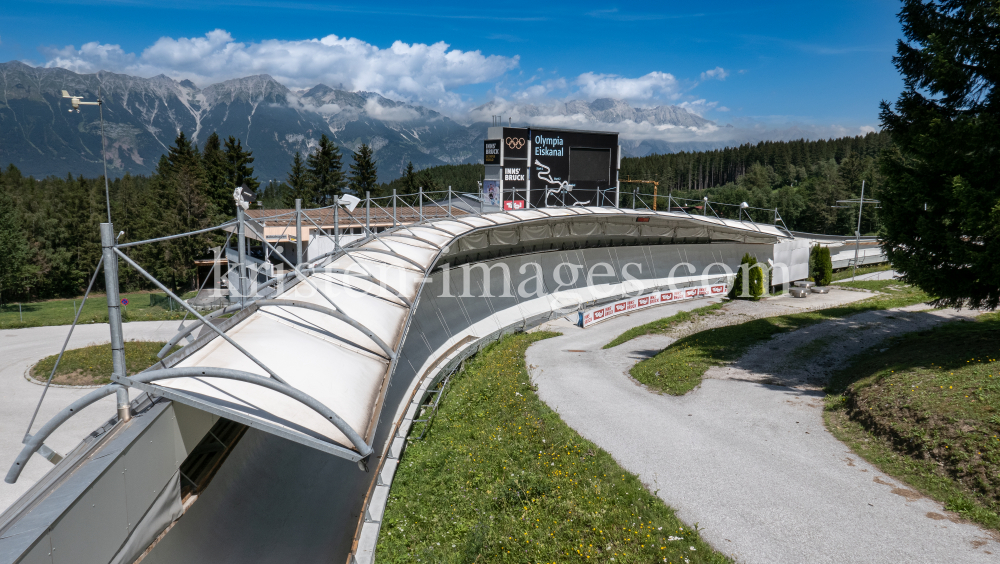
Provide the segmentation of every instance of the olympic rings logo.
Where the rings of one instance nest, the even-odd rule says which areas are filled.
[[[506,141],[507,146],[511,149],[518,149],[522,148],[525,144],[527,140],[520,138],[507,138]]]

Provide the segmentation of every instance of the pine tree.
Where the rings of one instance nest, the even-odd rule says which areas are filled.
[[[353,155],[353,164],[350,165],[352,175],[350,183],[351,190],[359,197],[364,198],[367,191],[374,197],[379,197],[377,179],[377,168],[371,148],[366,144],[362,144],[359,148]]]
[[[275,209],[281,207],[289,207],[286,204],[290,190],[287,184],[283,182],[278,182],[270,181],[260,190],[257,201],[263,209]],[[294,199],[293,197],[291,207],[294,207]]]
[[[8,196],[0,186],[0,258],[0,306],[4,303],[5,298],[9,299],[11,295],[20,291],[22,287],[23,279],[28,271],[28,257],[29,251],[27,241],[22,230],[20,214],[12,197]]]
[[[201,229],[212,225],[214,217],[214,204],[209,196],[199,153],[181,132],[166,155],[161,158],[157,168],[157,182],[164,207],[161,211],[161,232],[173,234]],[[211,246],[212,234],[203,234],[163,242],[156,246],[158,254],[154,275],[177,292],[191,288],[195,273],[194,260],[204,254],[206,248]]]
[[[316,151],[307,158],[312,206],[325,206],[333,203],[333,197],[341,195],[346,185],[343,170],[340,151],[336,146],[324,133],[321,137]]]
[[[206,140],[202,155],[202,159],[208,193],[214,204],[217,211],[221,214],[229,216],[233,215],[232,195],[233,189],[229,187],[227,180],[230,175],[228,171],[229,167],[226,155],[222,149],[218,133],[212,132]]]
[[[408,163],[404,173],[403,194],[412,194],[418,192],[418,182],[416,173],[415,173],[412,161],[408,162]]]
[[[906,280],[938,298],[941,305],[995,309],[1000,303],[1000,178],[997,155],[1000,138],[1000,58],[996,57],[1000,38],[1000,14],[995,1],[905,0],[900,15],[905,41],[899,40],[893,62],[902,75],[906,86],[893,107],[883,101],[880,116],[884,128],[890,132],[898,150],[881,160],[886,186],[880,191],[882,228],[880,233],[887,255]]]
[[[288,174],[286,184],[288,188],[284,193],[284,205],[289,208],[294,208],[296,199],[302,199],[302,207],[310,207],[313,200],[310,190],[310,184],[307,170],[304,164],[300,153],[296,152],[293,158],[291,169]]]
[[[251,151],[243,148],[241,141],[230,135],[225,143],[226,173],[226,188],[228,192],[227,215],[235,215],[235,203],[232,196],[236,187],[245,186],[251,191],[256,191],[260,184],[254,176],[254,169],[251,165],[254,161]]]
[[[894,107],[883,101],[880,117],[897,148],[881,160],[886,186],[879,192],[881,235],[888,258],[905,279],[938,299],[940,305],[993,309],[1000,305],[1000,179],[1000,169],[997,165],[997,148],[1000,143],[1000,58],[996,57],[1000,39],[1000,14],[994,1],[906,0],[899,15],[906,41],[899,40],[893,62],[903,76],[904,88]]]

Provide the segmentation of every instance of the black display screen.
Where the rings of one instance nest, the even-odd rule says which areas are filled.
[[[604,183],[610,182],[610,168],[611,150],[606,148],[602,149],[571,147],[570,152],[570,165],[569,178],[570,182],[593,181]]]

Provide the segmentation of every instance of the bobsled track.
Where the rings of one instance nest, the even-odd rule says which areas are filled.
[[[234,315],[190,322],[173,342],[190,335],[194,340],[144,372],[128,377],[116,363],[113,383],[82,398],[49,422],[34,426],[6,479],[13,483],[26,464],[49,465],[59,458],[43,445],[47,434],[98,398],[120,393],[119,413],[67,454],[0,517],[0,563],[74,563],[371,562],[393,473],[420,405],[433,400],[436,384],[456,370],[461,361],[498,337],[629,296],[728,283],[746,252],[774,265],[773,285],[807,277],[808,242],[777,226],[686,213],[597,207],[551,208],[459,215],[448,212],[375,233],[273,277],[224,311]],[[124,337],[115,333],[117,267],[142,268],[128,256],[128,245],[116,245],[112,225],[102,225],[113,346]]]

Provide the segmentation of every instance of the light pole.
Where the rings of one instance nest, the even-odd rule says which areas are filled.
[[[861,190],[861,195],[859,199],[841,200],[836,201],[839,204],[859,204],[857,228],[855,232],[856,238],[856,244],[855,255],[852,274],[852,281],[855,280],[858,261],[859,260],[860,232],[861,222],[864,204],[869,203],[875,204],[877,209],[880,201],[871,198],[865,199],[864,194],[865,182],[863,179]],[[847,208],[852,206],[832,206],[836,208]]]
[[[103,101],[100,95],[100,84],[98,84],[98,98],[96,102],[83,102],[81,96],[71,96],[66,90],[62,90],[62,97],[71,100],[72,107],[69,111],[71,114],[74,110],[79,114],[80,112],[79,107],[82,105],[95,105],[99,107],[100,122],[101,126],[102,150],[102,157],[104,172],[106,198],[107,216],[109,225],[111,222],[111,216],[109,190],[106,161],[106,145],[103,121]]]

